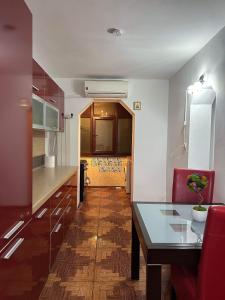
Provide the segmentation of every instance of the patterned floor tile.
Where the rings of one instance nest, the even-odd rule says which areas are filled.
[[[97,254],[96,260],[95,277],[95,281],[123,281],[130,277],[130,257],[129,253],[125,249],[117,248],[99,248]]]
[[[108,188],[88,188],[86,200],[75,213],[74,220],[69,229],[48,279],[39,300],[145,300],[145,289],[146,269],[143,255],[141,251],[140,268],[140,279],[136,281],[130,280],[131,230],[131,217],[130,196],[126,194],[124,189]],[[166,265],[163,269],[162,292],[164,300],[170,300],[170,287],[169,283],[170,271]]]

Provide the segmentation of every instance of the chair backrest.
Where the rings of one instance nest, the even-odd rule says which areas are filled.
[[[202,250],[200,262],[199,266],[198,285],[198,300],[225,300],[225,285],[224,281],[225,277],[225,206],[215,206],[209,208],[208,216],[207,218],[205,230]]]
[[[179,169],[175,168],[174,171],[173,183],[172,198],[172,202],[179,203],[198,203],[199,201],[199,195],[189,190],[187,186],[187,179],[188,175],[194,174],[198,174],[202,176],[206,176],[208,179],[208,183],[207,187],[203,190],[202,194],[204,198],[204,203],[211,203],[213,199],[214,179],[215,175],[215,171],[200,170],[186,169]]]

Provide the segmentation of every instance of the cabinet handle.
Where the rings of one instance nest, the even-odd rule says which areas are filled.
[[[60,192],[56,194],[55,197],[55,198],[59,198],[62,194],[62,192]]]
[[[3,255],[2,258],[7,260],[10,259],[10,258],[15,252],[22,243],[23,243],[24,239],[25,238],[21,238],[19,239],[18,239],[16,243],[6,252],[7,253]]]
[[[39,88],[34,85],[32,85],[32,88],[37,91],[39,91]]]
[[[67,200],[71,198],[71,194],[69,194],[66,198]]]
[[[56,100],[52,99],[48,99],[53,103],[56,103]]]
[[[62,226],[61,222],[60,224],[59,224],[54,228],[54,232],[57,233],[58,233],[60,229]]]
[[[61,210],[62,210],[62,208],[58,208],[56,212],[55,211],[54,215],[57,216],[59,215]]]
[[[66,213],[68,214],[70,212],[71,208],[71,206],[67,208]]]
[[[36,216],[37,219],[41,219],[48,210],[49,209],[45,208]]]
[[[16,223],[16,225],[11,228],[3,237],[5,239],[9,239],[22,225],[26,222],[22,221],[20,221]]]

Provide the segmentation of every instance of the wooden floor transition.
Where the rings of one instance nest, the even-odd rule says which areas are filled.
[[[143,256],[141,258],[141,275],[139,281],[130,281],[130,274],[131,231],[131,212],[129,196],[125,193],[124,189],[106,188],[90,188],[87,192],[87,199],[81,208],[77,210],[73,222],[70,227],[66,238],[57,257],[55,264],[39,299],[40,300],[145,300],[145,268]],[[166,300],[170,299],[169,274],[168,266],[163,269],[163,296]]]

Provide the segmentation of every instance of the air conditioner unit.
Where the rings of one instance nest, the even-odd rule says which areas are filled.
[[[86,97],[97,98],[127,98],[128,94],[128,81],[120,80],[87,80],[89,81],[85,81],[85,95]]]

